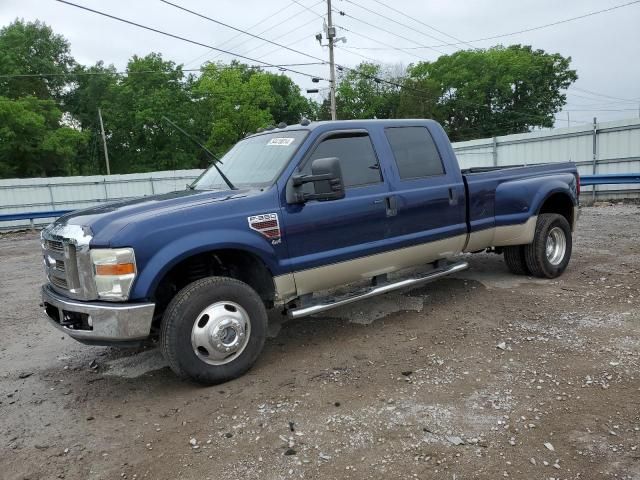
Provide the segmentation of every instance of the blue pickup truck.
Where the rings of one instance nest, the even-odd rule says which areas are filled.
[[[310,122],[270,129],[245,137],[184,191],[110,204],[65,215],[42,231],[42,247],[48,283],[42,287],[43,306],[49,321],[75,339],[88,344],[113,345],[157,339],[170,367],[179,375],[210,385],[240,376],[252,366],[263,348],[267,327],[267,310],[277,308],[293,319],[314,314],[339,305],[440,278],[467,268],[459,253],[490,251],[502,254],[512,273],[552,279],[563,273],[569,262],[578,209],[579,176],[573,163],[461,170],[446,134],[438,123],[428,120],[367,120],[355,121]],[[348,284],[346,295],[331,296],[331,290]]]

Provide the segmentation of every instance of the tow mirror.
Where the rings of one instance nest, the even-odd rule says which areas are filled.
[[[315,159],[311,165],[311,175],[295,175],[291,177],[290,183],[290,187],[287,192],[287,201],[290,203],[304,203],[310,200],[318,200],[322,201],[333,200],[344,198],[345,194],[340,163],[338,158],[334,157]],[[311,182],[314,187],[313,193],[303,191],[302,186]]]

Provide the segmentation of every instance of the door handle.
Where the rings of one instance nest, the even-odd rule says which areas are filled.
[[[385,198],[386,204],[386,211],[387,217],[397,216],[397,197],[395,196],[389,196]]]
[[[450,188],[448,189],[449,197],[449,204],[452,206],[454,206],[458,204],[458,198],[456,194],[456,192],[454,188]]]

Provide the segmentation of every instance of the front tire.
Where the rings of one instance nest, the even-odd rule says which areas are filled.
[[[262,350],[265,342],[267,327],[267,312],[259,295],[248,285],[238,280],[225,277],[208,277],[196,281],[182,289],[172,300],[164,313],[161,328],[160,342],[163,354],[172,370],[179,376],[207,385],[217,384],[239,377],[251,368]]]
[[[524,251],[526,263],[532,275],[542,278],[556,278],[564,272],[569,262],[572,251],[572,238],[570,226],[566,218],[558,214],[542,214],[538,216],[533,242],[525,247]]]

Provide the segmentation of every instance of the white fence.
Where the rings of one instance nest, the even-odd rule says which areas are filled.
[[[581,175],[616,173],[640,173],[640,119],[610,122],[584,126],[505,136],[454,143],[453,147],[463,168],[572,161],[577,163]],[[200,174],[202,170],[179,170],[138,174],[99,176],[16,179],[0,180],[0,215],[16,213],[69,210],[83,208],[110,201],[168,192],[182,189]],[[632,185],[596,186],[597,192],[589,193],[592,187],[584,187],[583,199],[587,201],[597,198],[640,198],[640,189]],[[8,222],[0,222],[0,229],[29,226],[29,220],[15,220]],[[52,219],[37,219],[38,224],[49,223]]]
[[[177,170],[135,174],[100,176],[58,177],[44,178],[12,179],[0,180],[0,215],[17,213],[73,210],[98,205],[104,202],[169,192],[184,189],[186,184],[191,182],[203,171],[199,170]],[[17,228],[31,225],[29,219],[0,222],[0,229]],[[36,220],[35,224],[47,224],[54,218],[41,218]]]
[[[625,173],[640,173],[640,119],[627,120],[603,123],[523,134],[519,134],[454,143],[453,147],[462,168],[526,164],[564,162],[568,161],[575,162],[581,175]],[[596,187],[596,193],[589,193],[593,187],[583,187],[584,201],[595,197],[604,199],[629,198],[640,198],[640,190],[637,185],[605,185]]]

